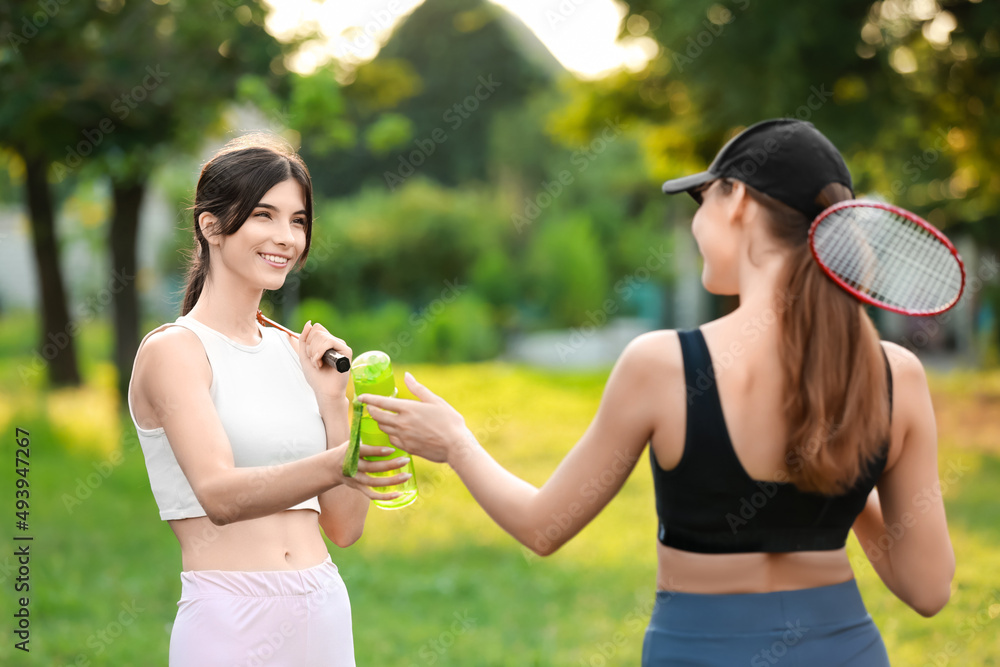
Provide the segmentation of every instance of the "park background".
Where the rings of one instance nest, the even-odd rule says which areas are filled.
[[[359,351],[379,348],[455,405],[501,463],[540,485],[589,424],[614,359],[630,338],[647,329],[692,327],[732,310],[736,300],[705,294],[689,224],[694,202],[659,194],[662,180],[704,169],[724,141],[754,121],[784,115],[814,122],[845,154],[859,194],[904,206],[926,217],[957,242],[970,282],[960,306],[938,318],[909,318],[871,311],[884,337],[914,349],[928,368],[939,427],[942,486],[958,561],[952,601],[933,619],[922,619],[882,587],[852,535],[849,546],[862,591],[896,665],[1000,665],[1000,582],[995,490],[1000,484],[999,174],[992,168],[1000,151],[1000,3],[870,0],[676,2],[671,0],[525,2],[472,0],[265,3],[234,0],[0,1],[0,428],[5,466],[0,575],[4,627],[0,664],[163,665],[179,590],[180,550],[157,512],[123,396],[138,343],[145,332],[177,317],[191,237],[189,207],[199,167],[225,140],[254,129],[279,133],[300,150],[314,177],[316,218],[310,261],[264,301],[264,312],[297,331],[308,318],[321,322]],[[398,513],[372,510],[363,540],[345,551],[328,544],[352,595],[359,665],[637,665],[655,588],[655,509],[645,461],[595,522],[551,558],[537,559],[490,522],[446,468],[417,461],[420,503]],[[16,427],[30,432],[31,534],[31,653],[14,650]]]

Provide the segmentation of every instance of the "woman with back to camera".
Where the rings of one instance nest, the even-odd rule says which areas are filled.
[[[852,196],[850,175],[837,149],[809,123],[786,119],[758,122],[726,144],[706,172],[664,183],[664,193],[688,192],[700,203],[691,228],[704,262],[702,282],[712,294],[740,296],[740,306],[731,313],[691,331],[660,330],[641,335],[626,347],[611,373],[593,423],[540,490],[518,478],[490,458],[451,406],[408,375],[405,381],[419,402],[362,395],[392,443],[411,453],[450,465],[489,515],[512,536],[542,556],[553,552],[588,524],[617,493],[649,442],[659,520],[656,604],[643,643],[643,665],[770,665],[781,659],[784,664],[880,666],[889,664],[884,644],[861,599],[844,546],[852,526],[884,584],[921,615],[934,616],[948,601],[955,564],[941,494],[926,493],[938,487],[936,426],[925,374],[917,357],[901,346],[881,341],[862,305],[823,274],[810,252],[807,236],[811,221],[827,206]],[[615,480],[596,489],[587,479]],[[906,526],[889,534],[885,526]]]
[[[328,348],[351,358],[351,349],[319,324],[306,323],[299,339],[258,324],[256,315],[263,292],[281,288],[290,269],[306,262],[312,231],[312,184],[304,163],[289,148],[268,135],[249,135],[232,141],[203,166],[193,207],[195,252],[189,272],[181,317],[146,334],[137,353],[129,389],[129,408],[138,433],[160,518],[168,521],[182,548],[182,593],[170,638],[169,665],[185,667],[264,664],[294,667],[355,665],[349,599],[343,583],[318,528],[342,548],[360,538],[371,498],[396,498],[369,488],[404,481],[409,475],[375,478],[361,473],[393,470],[406,463],[405,457],[378,463],[360,462],[356,479],[341,476],[349,429],[346,375],[320,362]],[[367,447],[361,454],[388,454],[390,449]]]

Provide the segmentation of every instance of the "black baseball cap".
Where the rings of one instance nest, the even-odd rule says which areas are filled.
[[[665,182],[661,188],[666,195],[686,191],[697,199],[693,189],[718,178],[730,178],[741,181],[757,190],[774,198],[803,213],[812,219],[826,208],[820,195],[832,183],[841,184],[853,193],[851,176],[843,159],[836,147],[809,122],[786,118],[767,120],[752,125],[733,138],[722,148],[706,171]]]

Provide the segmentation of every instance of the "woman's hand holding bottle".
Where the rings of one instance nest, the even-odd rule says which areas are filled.
[[[453,464],[464,449],[476,440],[466,426],[463,416],[444,400],[419,383],[408,371],[405,375],[405,384],[418,400],[417,401],[364,394],[357,399],[368,405],[369,414],[378,422],[380,428],[389,438],[390,443],[403,450],[434,462]]]

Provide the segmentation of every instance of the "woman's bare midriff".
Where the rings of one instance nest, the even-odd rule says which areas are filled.
[[[658,562],[657,589],[688,593],[727,594],[734,593],[752,593],[799,589],[837,584],[851,580],[854,576],[845,549],[786,553],[755,553],[709,554],[686,552],[657,543]]]
[[[271,571],[276,570],[299,570],[323,563],[329,553],[319,529],[319,514],[311,509],[284,511],[264,517],[217,526],[206,517],[201,517],[168,521],[181,545],[183,571],[198,570]]]

